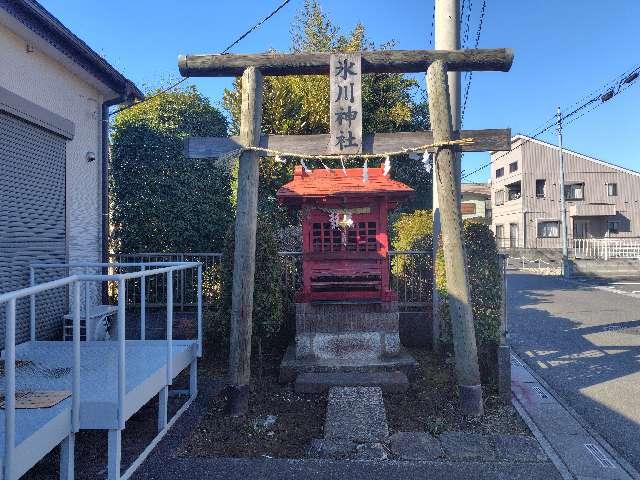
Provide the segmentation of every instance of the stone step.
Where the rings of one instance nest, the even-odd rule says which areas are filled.
[[[389,434],[382,392],[379,387],[334,387],[330,389],[325,420],[324,435],[327,440],[345,440],[357,443],[374,443],[386,440]]]
[[[345,387],[360,386],[381,387],[383,391],[390,393],[403,393],[407,391],[409,384],[406,374],[400,371],[395,371],[391,372],[369,372],[357,373],[341,372],[319,373],[309,372],[299,374],[295,381],[295,390],[299,393],[323,393],[333,387]]]
[[[363,360],[353,359],[339,360],[335,359],[307,358],[295,358],[295,346],[291,345],[287,350],[281,362],[279,380],[282,384],[294,382],[299,375],[306,373],[371,373],[400,371],[405,374],[411,382],[415,376],[417,362],[407,351],[401,348],[399,354],[393,357],[384,357]]]

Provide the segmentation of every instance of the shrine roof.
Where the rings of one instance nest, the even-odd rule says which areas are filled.
[[[300,200],[305,197],[356,196],[363,195],[388,196],[398,199],[406,198],[412,195],[414,190],[402,182],[394,180],[383,174],[383,168],[368,168],[368,181],[363,181],[363,168],[352,168],[346,169],[346,176],[342,169],[315,169],[309,173],[305,172],[301,166],[296,166],[293,180],[280,188],[277,193],[277,197],[283,201],[292,200]]]

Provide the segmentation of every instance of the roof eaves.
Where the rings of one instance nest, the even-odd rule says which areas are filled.
[[[4,9],[26,27],[72,60],[115,92],[125,97],[129,100],[138,99],[143,99],[144,95],[133,82],[125,77],[85,43],[35,0],[0,0],[0,8]]]
[[[567,153],[592,162],[596,163],[633,175],[640,176],[640,172],[617,165],[603,160],[573,151],[563,147],[563,151]],[[525,139],[529,142],[530,141],[549,148],[559,150],[559,146],[522,134],[518,134],[512,138],[512,142],[518,139]]]

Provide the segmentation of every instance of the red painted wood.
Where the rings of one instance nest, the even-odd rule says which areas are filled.
[[[368,182],[363,182],[362,169],[346,169],[346,176],[342,170],[331,170],[319,169],[306,174],[301,167],[296,167],[293,181],[285,185],[278,191],[277,196],[283,203],[303,209],[303,290],[297,294],[297,301],[304,302],[323,300],[370,300],[391,301],[396,299],[396,295],[389,287],[389,269],[388,212],[400,202],[413,194],[413,190],[406,185],[384,176],[381,168],[370,168]],[[352,215],[354,225],[346,230],[331,228],[328,209],[363,209]]]

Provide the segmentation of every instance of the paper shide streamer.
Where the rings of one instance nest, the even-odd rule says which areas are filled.
[[[383,170],[383,174],[384,176],[388,176],[390,172],[391,166],[391,158],[390,156],[386,156],[385,158]]]

